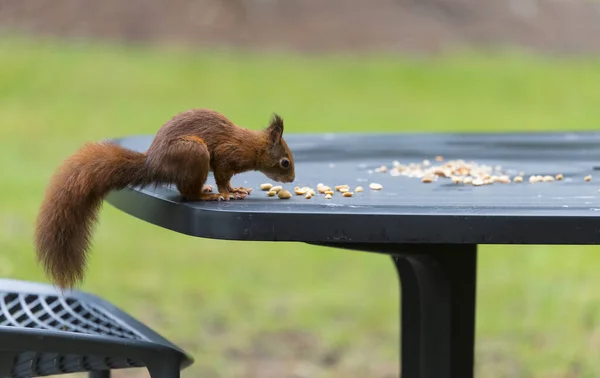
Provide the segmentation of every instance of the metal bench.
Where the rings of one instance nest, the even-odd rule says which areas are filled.
[[[0,378],[8,377],[21,378],[87,372],[94,378],[109,378],[112,369],[146,368],[153,378],[176,378],[180,376],[180,371],[194,363],[191,356],[149,328],[101,298],[78,291],[70,291],[63,294],[57,289],[49,285],[24,281],[0,279]]]

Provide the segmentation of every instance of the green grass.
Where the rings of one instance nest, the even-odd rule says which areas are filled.
[[[46,280],[34,259],[31,240],[35,216],[48,179],[54,168],[83,142],[126,135],[154,133],[171,115],[191,107],[211,107],[223,112],[239,124],[254,128],[263,127],[274,110],[285,116],[287,132],[340,131],[454,131],[577,130],[594,129],[600,119],[600,61],[537,58],[516,54],[482,56],[466,53],[426,61],[389,56],[366,59],[266,56],[234,54],[34,42],[14,38],[0,40],[0,257],[0,276],[32,280]],[[388,257],[291,244],[246,243],[205,240],[176,234],[136,220],[107,205],[103,208],[84,289],[102,296],[135,315],[196,356],[196,364],[183,375],[214,377],[271,377],[265,369],[273,368],[277,377],[289,377],[292,371],[303,371],[312,377],[385,377],[398,376],[398,281]],[[594,247],[483,246],[480,254],[477,321],[477,377],[591,377],[600,374],[596,356],[600,343],[600,252]]]

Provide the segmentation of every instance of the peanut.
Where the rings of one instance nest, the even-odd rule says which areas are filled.
[[[441,169],[437,169],[434,171],[434,175],[440,176],[443,177],[450,177],[451,174],[450,171],[448,171]]]
[[[593,176],[589,175],[585,177],[584,180],[589,182],[589,180],[590,182],[592,177]]]
[[[555,176],[556,180],[561,180],[563,179],[563,175],[562,174],[558,174]]]
[[[284,189],[280,189],[277,194],[280,199],[287,199],[291,198],[291,193],[288,191]]]
[[[364,190],[362,186],[359,186],[355,188],[355,192],[363,192],[363,190]]]
[[[332,195],[330,194],[326,194],[325,199],[331,199],[332,197]]]
[[[353,193],[348,191],[346,192],[344,192],[343,195],[345,197],[352,197],[353,195]]]
[[[513,180],[515,183],[519,183],[523,182],[523,177],[521,176],[516,176]]]
[[[282,191],[282,186],[273,186],[270,190],[276,192],[274,193],[278,193],[281,189]]]
[[[380,190],[382,189],[382,185],[377,183],[372,183],[369,185],[370,189],[375,190]]]
[[[295,194],[298,195],[305,195],[309,190],[309,188],[303,187],[304,188],[296,187],[294,190]]]
[[[260,189],[264,191],[268,191],[272,189],[273,185],[269,183],[265,183],[260,185]]]

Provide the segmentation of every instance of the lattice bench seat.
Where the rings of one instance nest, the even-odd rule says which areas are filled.
[[[146,367],[152,377],[180,377],[180,371],[193,363],[192,357],[149,328],[106,301],[96,296],[78,291],[71,291],[62,295],[60,291],[49,285],[24,281],[0,279],[0,377],[24,378],[82,372],[89,372],[91,377],[110,377],[110,370]]]

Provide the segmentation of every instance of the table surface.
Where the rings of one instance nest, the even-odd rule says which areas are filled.
[[[600,165],[600,133],[512,133],[510,134],[289,134],[285,138],[293,152],[296,166],[296,182],[282,186],[294,195],[287,200],[267,196],[258,186],[270,180],[256,171],[233,176],[232,185],[255,188],[251,196],[244,200],[221,202],[182,202],[178,192],[173,186],[137,188],[129,188],[111,193],[107,199],[109,203],[129,214],[159,226],[193,236],[231,240],[382,243],[555,244],[596,244],[600,239],[600,172],[595,176],[594,166]],[[524,182],[476,186],[453,183],[445,177],[427,185],[417,178],[373,171],[382,165],[392,168],[394,161],[404,164],[421,163],[427,158],[433,165],[456,159],[502,168],[511,177],[524,171]],[[329,186],[348,184],[352,190],[360,184],[365,190],[348,198],[337,193],[328,201],[322,194],[310,199],[293,194],[294,187],[309,186],[315,188],[319,182]],[[137,151],[146,151],[154,136],[133,136],[114,140],[118,144]],[[555,175],[559,173],[565,177],[562,181],[529,183],[529,175]],[[371,182],[380,183],[384,189],[377,191],[368,189]],[[434,160],[437,155],[444,156],[444,162],[439,163]],[[592,175],[592,181],[583,180],[586,175]],[[215,184],[211,176],[208,184]]]

